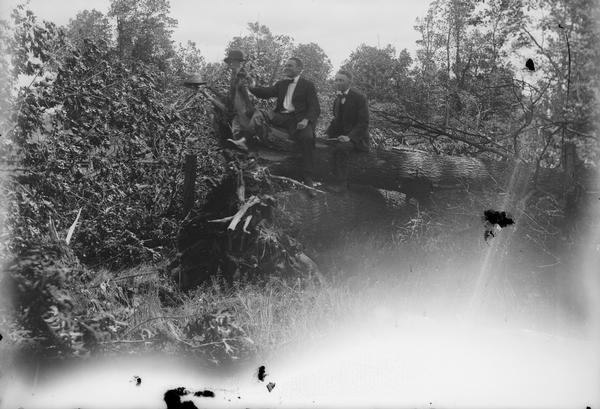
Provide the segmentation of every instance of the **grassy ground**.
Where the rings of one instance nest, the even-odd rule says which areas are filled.
[[[480,209],[493,207],[493,202],[484,198],[472,198],[471,202],[459,207],[447,202],[445,208],[432,213],[410,208],[386,228],[379,226],[373,231],[348,231],[319,254],[319,263],[327,280],[321,281],[306,278],[286,281],[276,277],[227,284],[218,278],[188,293],[180,292],[165,273],[165,264],[143,265],[117,273],[105,270],[92,270],[80,266],[74,269],[64,295],[77,309],[72,309],[68,318],[83,321],[94,338],[82,348],[83,353],[132,354],[162,352],[199,356],[216,365],[223,366],[287,349],[320,337],[359,316],[363,319],[376,319],[384,310],[401,309],[424,315],[465,313],[490,245],[484,241]],[[530,318],[550,304],[557,302],[553,277],[542,268],[531,270],[532,260],[520,259],[505,267],[492,266],[495,272],[485,292],[486,301],[494,299],[495,307],[502,306],[505,320],[527,311]],[[31,336],[12,320],[10,314],[3,314],[0,330],[5,339],[0,346],[4,356],[12,350],[32,344]],[[47,322],[69,327],[67,318],[47,317]],[[506,249],[508,244],[498,243],[498,250]]]

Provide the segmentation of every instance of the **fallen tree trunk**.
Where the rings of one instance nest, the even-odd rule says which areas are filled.
[[[423,204],[429,203],[431,198],[437,191],[449,189],[462,190],[482,190],[505,191],[509,189],[508,182],[515,173],[519,186],[527,185],[531,177],[531,168],[523,163],[511,162],[487,161],[475,158],[440,155],[409,149],[396,148],[392,150],[374,149],[369,153],[356,152],[350,157],[348,181],[352,184],[370,186],[374,188],[401,192]],[[299,178],[300,157],[293,152],[294,148],[293,141],[284,133],[277,130],[270,133],[269,138],[253,149],[261,164],[269,168],[273,174]],[[333,180],[331,161],[333,146],[322,139],[317,139],[315,153],[315,179],[328,183]]]
[[[436,155],[421,151],[396,149],[392,150],[375,149],[367,153],[357,152],[353,154],[349,163],[349,176],[350,182],[388,190],[401,190],[403,183],[408,180],[427,180],[434,184],[441,184],[454,185],[462,183],[467,183],[478,185],[494,183],[492,175],[505,172],[509,163],[487,163],[479,159]],[[277,174],[292,175],[298,167],[298,158],[290,153],[276,152],[271,149],[262,147],[257,149],[258,156]],[[326,181],[331,179],[331,168],[330,160],[333,147],[318,140],[316,144],[315,167],[315,173],[319,179]]]
[[[510,192],[514,195],[525,195],[534,191],[556,194],[561,194],[565,176],[559,169],[539,168],[519,160],[504,161],[438,154],[401,147],[389,150],[381,149],[372,149],[369,153],[354,152],[349,161],[349,183],[368,186],[391,191],[399,191],[423,203],[428,203],[431,196],[442,190]],[[287,134],[275,128],[258,144],[251,149],[261,164],[269,168],[272,174],[300,178],[300,157],[295,151],[294,144]],[[331,160],[333,145],[322,139],[317,139],[315,146],[315,179],[328,183],[333,180]],[[578,170],[576,183],[586,191],[595,190],[595,176],[592,170],[582,168]]]

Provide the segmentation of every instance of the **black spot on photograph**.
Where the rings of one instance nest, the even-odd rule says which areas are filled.
[[[536,70],[534,62],[531,58],[530,58],[526,60],[525,67],[530,71],[534,71]]]
[[[182,409],[186,408],[189,409],[196,408],[194,404],[188,401],[183,403],[182,404],[181,397],[189,394],[189,391],[183,387],[179,387],[174,389],[168,390],[164,395],[164,400],[167,405],[167,409]],[[190,403],[194,406],[185,405]]]
[[[503,228],[510,225],[514,224],[514,220],[508,215],[507,215],[505,211],[494,211],[496,210],[484,210],[484,220],[492,225],[496,224]]]
[[[199,397],[215,397],[215,393],[209,390],[205,390],[203,391],[199,391],[194,393],[194,396]]]
[[[264,381],[266,376],[267,376],[266,369],[264,365],[261,365],[258,369],[258,379],[262,382]]]

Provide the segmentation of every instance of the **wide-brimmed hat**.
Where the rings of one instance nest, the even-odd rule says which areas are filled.
[[[224,60],[225,63],[229,63],[233,61],[245,61],[246,57],[243,51],[241,50],[235,49],[229,51],[227,56]]]
[[[189,75],[182,81],[182,85],[188,87],[192,88],[199,87],[199,86],[207,84],[206,80],[199,74],[195,73]]]

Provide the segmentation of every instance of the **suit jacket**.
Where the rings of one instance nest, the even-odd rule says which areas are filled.
[[[320,113],[320,108],[315,86],[312,82],[300,76],[291,99],[295,108],[294,115],[297,122],[307,118],[314,128]],[[288,89],[289,81],[282,80],[269,87],[259,87],[249,88],[249,91],[259,98],[265,99],[277,97],[277,102],[275,112],[281,112],[283,109],[283,102]]]
[[[357,150],[364,151],[369,151],[370,140],[368,131],[369,115],[367,100],[365,95],[351,88],[349,90],[344,104],[341,103],[341,97],[335,99],[333,107],[333,119],[326,131],[327,135],[332,138],[342,135],[347,135],[351,140]]]

